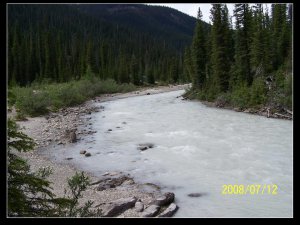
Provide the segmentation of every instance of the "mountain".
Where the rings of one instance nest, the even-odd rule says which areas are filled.
[[[170,41],[179,44],[180,47],[184,46],[191,41],[194,31],[196,19],[177,10],[168,7],[158,6],[153,6],[142,4],[79,4],[74,6],[82,12],[93,16],[96,18],[103,20],[108,21],[131,28],[138,32],[142,32],[153,36],[157,36],[169,42]],[[207,28],[208,24],[204,23]]]
[[[141,4],[9,4],[8,9],[8,72],[9,83],[23,85],[27,85],[36,80],[47,80],[59,82],[63,82],[75,79],[79,79],[89,71],[103,79],[111,78],[120,83],[128,83],[134,80],[136,84],[147,82],[152,83],[156,81],[169,82],[188,81],[183,72],[183,52],[185,47],[191,45],[196,19],[171,8],[158,6],[149,6]],[[207,29],[209,24],[204,23]],[[133,76],[139,76],[133,80]]]

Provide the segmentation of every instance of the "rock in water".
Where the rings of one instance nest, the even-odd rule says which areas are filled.
[[[150,143],[145,143],[143,144],[139,144],[139,145],[138,149],[142,151],[147,150],[149,148],[153,148],[154,146],[154,144]]]
[[[148,147],[144,146],[142,147],[138,147],[139,150],[143,151],[148,149]]]
[[[103,216],[104,217],[111,217],[116,216],[119,214],[120,214],[130,208],[134,207],[137,200],[137,198],[136,197],[133,197],[129,198],[125,198],[119,199],[110,203],[104,211]]]
[[[69,157],[64,159],[68,160],[72,160],[74,158],[71,157]]]
[[[91,153],[85,153],[86,158],[87,157],[90,157],[91,155]]]
[[[160,209],[160,206],[156,205],[151,205],[145,209],[141,216],[144,217],[152,217],[156,216]]]
[[[80,154],[85,154],[86,152],[86,150],[82,150],[81,149]]]
[[[163,195],[164,196],[159,197],[150,203],[150,205],[153,205],[164,206],[168,205],[173,202],[175,198],[175,194],[171,192],[168,192]]]
[[[191,193],[187,195],[190,197],[200,197],[206,194],[202,193]]]
[[[158,215],[158,217],[170,217],[174,215],[178,209],[179,208],[175,203],[171,203],[163,212]]]

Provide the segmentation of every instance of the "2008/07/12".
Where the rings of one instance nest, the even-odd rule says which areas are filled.
[[[241,184],[239,185],[235,184],[233,185],[229,184],[227,184],[222,185],[222,195],[233,195],[231,194],[237,195],[252,194],[250,195],[259,194],[266,194],[277,195],[277,191],[278,187],[276,184],[268,185],[264,184],[264,185],[257,184],[245,185]]]

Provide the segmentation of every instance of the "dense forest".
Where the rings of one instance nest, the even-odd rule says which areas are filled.
[[[161,83],[183,83],[192,82],[192,88],[185,97],[217,102],[218,106],[231,106],[243,109],[265,106],[276,110],[292,109],[292,25],[292,4],[272,4],[269,10],[261,4],[235,4],[233,16],[235,22],[230,18],[226,4],[212,4],[211,13],[211,25],[203,22],[200,8],[196,19],[171,8],[158,6],[149,6],[141,4],[67,4],[57,5],[16,4],[8,6],[8,82],[10,87],[21,86],[30,86],[31,82],[48,83],[61,83],[79,80],[88,75],[93,75],[102,80],[112,79],[119,84],[130,84],[139,85]]]
[[[186,77],[192,77],[193,87],[186,95],[187,97],[196,98],[209,101],[214,101],[221,107],[229,105],[243,109],[253,107],[260,107],[265,105],[274,110],[284,111],[292,109],[292,56],[293,52],[292,33],[293,20],[292,19],[292,4],[272,4],[270,14],[267,7],[264,8],[262,4],[256,4],[250,7],[250,4],[235,4],[234,12],[235,24],[233,24],[229,18],[228,11],[226,4],[212,4],[211,13],[212,26],[209,34],[204,30],[201,21],[201,11],[199,8],[198,19],[192,45],[185,49],[184,58],[184,73]]]
[[[93,5],[78,4],[74,5],[41,5],[8,5],[8,58],[9,84],[27,85],[34,81],[50,80],[56,82],[65,82],[74,79],[79,79],[89,70],[102,79],[111,78],[120,83],[134,83],[136,86],[145,82],[152,84],[157,80],[168,83],[180,81],[184,82],[188,80],[182,76],[183,48],[191,42],[196,19],[168,7],[148,6],[140,4],[132,5],[105,4]],[[166,19],[169,14],[171,18]]]

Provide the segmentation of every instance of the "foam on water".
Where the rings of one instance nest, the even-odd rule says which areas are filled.
[[[207,107],[198,102],[184,101],[176,97],[184,91],[175,91],[167,93],[134,97],[101,103],[96,103],[105,107],[105,111],[94,114],[91,120],[93,128],[97,133],[61,152],[66,157],[73,157],[76,164],[85,170],[100,174],[105,171],[116,170],[127,172],[134,176],[137,181],[157,183],[163,187],[163,191],[173,191],[176,195],[176,201],[181,208],[175,216],[180,217],[293,217],[293,211],[293,125],[291,121],[280,120],[226,110]],[[278,184],[278,195],[263,194],[257,195],[221,195],[223,184]],[[142,143],[153,143],[155,147],[142,152],[136,148]],[[77,153],[82,149],[88,149],[92,156],[87,158]],[[186,195],[195,192],[204,193],[200,198],[191,198]],[[106,131],[112,129],[111,133]]]

